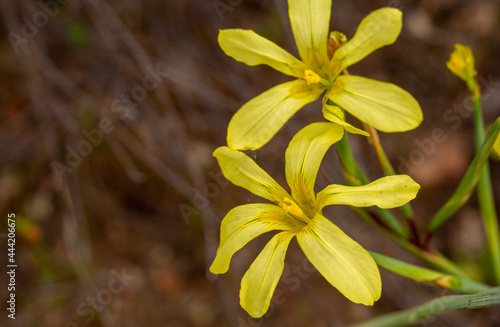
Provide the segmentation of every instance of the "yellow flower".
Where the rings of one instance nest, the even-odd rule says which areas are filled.
[[[356,186],[329,185],[317,194],[313,190],[321,161],[330,146],[342,138],[344,131],[342,126],[325,122],[308,125],[296,134],[287,148],[285,174],[291,193],[285,190],[250,158],[242,152],[225,147],[219,147],[214,153],[225,177],[234,184],[275,203],[246,204],[234,208],[226,215],[221,224],[221,238],[216,257],[210,268],[211,273],[222,274],[228,270],[232,256],[251,240],[264,233],[274,230],[280,230],[268,243],[252,264],[242,279],[240,295],[241,306],[254,318],[262,317],[268,310],[273,293],[283,271],[285,254],[290,241],[295,237],[306,256],[327,281],[353,302],[371,305],[381,296],[381,280],[377,266],[368,252],[324,216],[322,210],[327,205],[345,205],[363,207],[376,205],[382,208],[391,208],[403,205],[415,197],[419,187],[410,177],[403,175],[385,177],[366,185]]]
[[[470,47],[465,45],[459,44],[454,44],[454,51],[451,53],[449,61],[446,62],[448,69],[454,74],[467,83],[468,87],[471,80],[473,83],[475,76],[475,61]]]
[[[384,8],[374,11],[362,20],[353,38],[348,42],[342,33],[334,32],[328,37],[331,8],[331,0],[288,0],[291,25],[301,61],[274,43],[249,30],[235,29],[221,30],[218,39],[220,46],[226,54],[248,65],[266,64],[279,71],[297,79],[273,87],[243,105],[233,117],[228,128],[228,146],[233,149],[258,149],[269,141],[294,114],[305,105],[316,100],[326,91],[323,101],[323,111],[325,118],[343,126],[348,132],[366,134],[345,122],[341,108],[366,123],[384,132],[398,132],[410,130],[418,126],[422,120],[422,112],[417,102],[409,93],[394,85],[356,76],[340,75],[344,69],[356,63],[380,47],[394,43],[400,33],[402,25],[402,13],[396,8]],[[329,99],[333,105],[326,105]]]

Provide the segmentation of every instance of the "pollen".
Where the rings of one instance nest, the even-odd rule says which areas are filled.
[[[288,198],[284,198],[282,205],[282,208],[287,212],[297,217],[301,217],[305,215],[304,214],[300,207],[292,200]]]
[[[333,59],[332,58],[336,50],[342,46],[347,42],[347,38],[343,33],[336,31],[332,31],[329,36],[327,44],[327,51],[329,59]]]
[[[304,78],[309,86],[311,84],[316,84],[320,83],[321,79],[321,77],[313,71],[308,69],[307,68],[304,72]]]

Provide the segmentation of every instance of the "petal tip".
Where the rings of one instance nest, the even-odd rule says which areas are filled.
[[[210,267],[209,266],[209,271],[213,274],[220,275],[218,274],[223,274],[227,272],[229,267],[226,265],[225,267],[219,263],[218,265],[214,259],[214,261]]]
[[[216,158],[220,157],[223,151],[227,151],[225,150],[229,148],[225,146],[221,146],[214,150],[214,151],[212,155]]]

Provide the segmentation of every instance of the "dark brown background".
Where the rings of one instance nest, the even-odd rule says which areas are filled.
[[[229,272],[217,278],[207,271],[217,247],[220,221],[233,206],[260,200],[242,189],[226,184],[211,153],[225,142],[227,124],[236,110],[247,100],[289,78],[267,67],[248,67],[224,55],[216,43],[219,28],[251,28],[296,54],[285,1],[220,0],[148,1],[65,0],[61,7],[26,0],[16,1],[3,0],[0,48],[1,93],[0,130],[0,210],[3,233],[8,212],[17,216],[17,311],[15,323],[1,309],[0,325],[23,326],[345,326],[381,314],[411,307],[451,292],[415,283],[382,270],[383,295],[373,308],[349,303],[317,273],[296,269],[308,263],[294,240],[288,252],[285,273],[278,287],[280,296],[267,317],[252,321],[240,307],[238,295],[240,279],[269,236],[253,241],[235,256]],[[500,38],[499,31],[500,2],[491,0],[356,1],[335,0],[330,27],[352,37],[361,19],[373,10],[387,5],[398,6],[404,12],[404,27],[397,43],[379,50],[349,69],[351,73],[397,84],[410,92],[420,102],[426,120],[416,131],[381,137],[394,165],[420,183],[423,187],[414,205],[420,229],[455,188],[473,156],[473,131],[465,86],[444,67],[455,42],[470,44],[476,56],[479,77],[497,82],[483,88],[485,120],[488,124],[500,115]],[[437,233],[432,244],[480,279],[489,281],[484,244],[484,234],[475,198]],[[284,150],[293,134],[307,123],[322,120],[318,102],[303,108],[267,146],[252,155],[280,182],[284,185]],[[327,209],[326,215],[363,246],[410,262],[421,264],[344,207]],[[484,310],[448,313],[425,323],[430,326],[499,326],[498,307]],[[382,176],[373,152],[363,137],[352,136],[353,151],[373,179]],[[334,151],[330,151],[322,166],[318,187],[331,183],[344,183]],[[143,79],[157,68],[161,73],[157,86],[142,93]],[[493,182],[496,192],[496,204],[500,203],[500,164],[492,161]],[[127,109],[119,100],[135,91],[137,107]],[[0,303],[7,301],[5,273],[0,273]],[[74,168],[55,178],[54,166],[73,163]],[[95,317],[86,301],[96,297],[99,312]],[[123,272],[131,278],[122,288],[115,278]],[[85,132],[94,131],[94,142],[89,149]],[[80,160],[66,156],[72,151],[83,153]],[[6,263],[5,236],[0,257]],[[227,11],[216,10],[216,3],[225,3]],[[94,130],[101,128],[102,140]]]

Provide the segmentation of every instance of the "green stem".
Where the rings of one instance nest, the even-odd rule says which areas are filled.
[[[471,164],[459,185],[453,194],[443,206],[438,211],[431,220],[428,225],[428,230],[427,241],[429,240],[432,233],[449,219],[467,202],[477,185],[481,175],[482,168],[487,161],[490,154],[493,148],[495,141],[500,133],[500,116],[492,126],[489,131],[481,148],[480,153],[476,154]]]
[[[394,169],[387,156],[382,146],[377,130],[371,126],[365,123],[363,123],[365,129],[370,135],[371,143],[374,148],[378,158],[380,164],[386,176],[390,176],[396,174]],[[399,208],[406,219],[410,232],[412,240],[415,244],[420,244],[420,239],[416,224],[413,218],[414,213],[410,203],[407,203]]]
[[[370,183],[355,161],[352,155],[348,139],[348,134],[344,133],[343,137],[340,141],[336,143],[336,147],[338,152],[339,158],[342,165],[345,178],[348,185],[355,186],[366,184]]]
[[[351,209],[358,213],[362,218],[415,256],[438,270],[461,277],[469,278],[468,274],[448,259],[436,251],[428,249],[423,249],[408,240],[408,235],[406,231],[396,218],[389,211],[375,207],[371,209],[351,207]],[[354,159],[350,149],[347,132],[340,141],[336,143],[337,149],[347,183],[350,185],[355,185],[368,184],[368,180]],[[381,220],[386,226],[379,224]]]
[[[371,143],[375,151],[379,161],[380,165],[383,170],[385,175],[388,176],[395,175],[396,173],[383,148],[377,131],[371,126],[365,123],[363,123],[365,129],[370,135]],[[413,210],[410,203],[408,203],[400,207],[401,212],[402,212],[404,217],[411,220],[413,217]]]
[[[487,161],[483,167],[479,179],[477,189],[479,205],[482,214],[486,235],[488,247],[492,262],[494,279],[496,284],[500,286],[500,239],[498,222],[494,202],[489,165]],[[472,96],[474,112],[475,144],[476,154],[480,152],[483,143],[485,139],[485,130],[482,112],[482,108],[479,88],[475,80],[474,89],[469,87]]]
[[[483,291],[491,287],[488,285],[474,281],[470,279],[451,275],[421,267],[398,260],[394,258],[370,251],[368,251],[375,261],[377,265],[385,269],[402,276],[418,282],[425,283],[462,293],[475,293]]]
[[[348,185],[362,185],[370,182],[354,159],[350,149],[347,133],[345,133],[342,139],[336,143],[337,149],[342,166],[345,178]],[[394,232],[404,238],[408,238],[408,233],[394,215],[390,211],[381,209],[377,207],[375,210],[383,223]],[[381,225],[374,225],[380,229]]]
[[[351,327],[394,327],[411,325],[415,325],[437,315],[454,310],[463,310],[484,308],[500,304],[500,287],[495,287],[473,295],[456,295],[446,296],[432,300],[423,304],[410,309],[389,314],[373,319],[369,321],[354,325]]]
[[[440,271],[460,277],[470,279],[469,275],[454,263],[435,250],[429,249],[423,249],[397,234],[387,229],[379,228],[379,230],[392,240],[398,244],[413,255],[436,269],[440,270]],[[362,208],[350,207],[366,221],[374,226],[378,227],[374,219],[371,217],[366,208]]]

